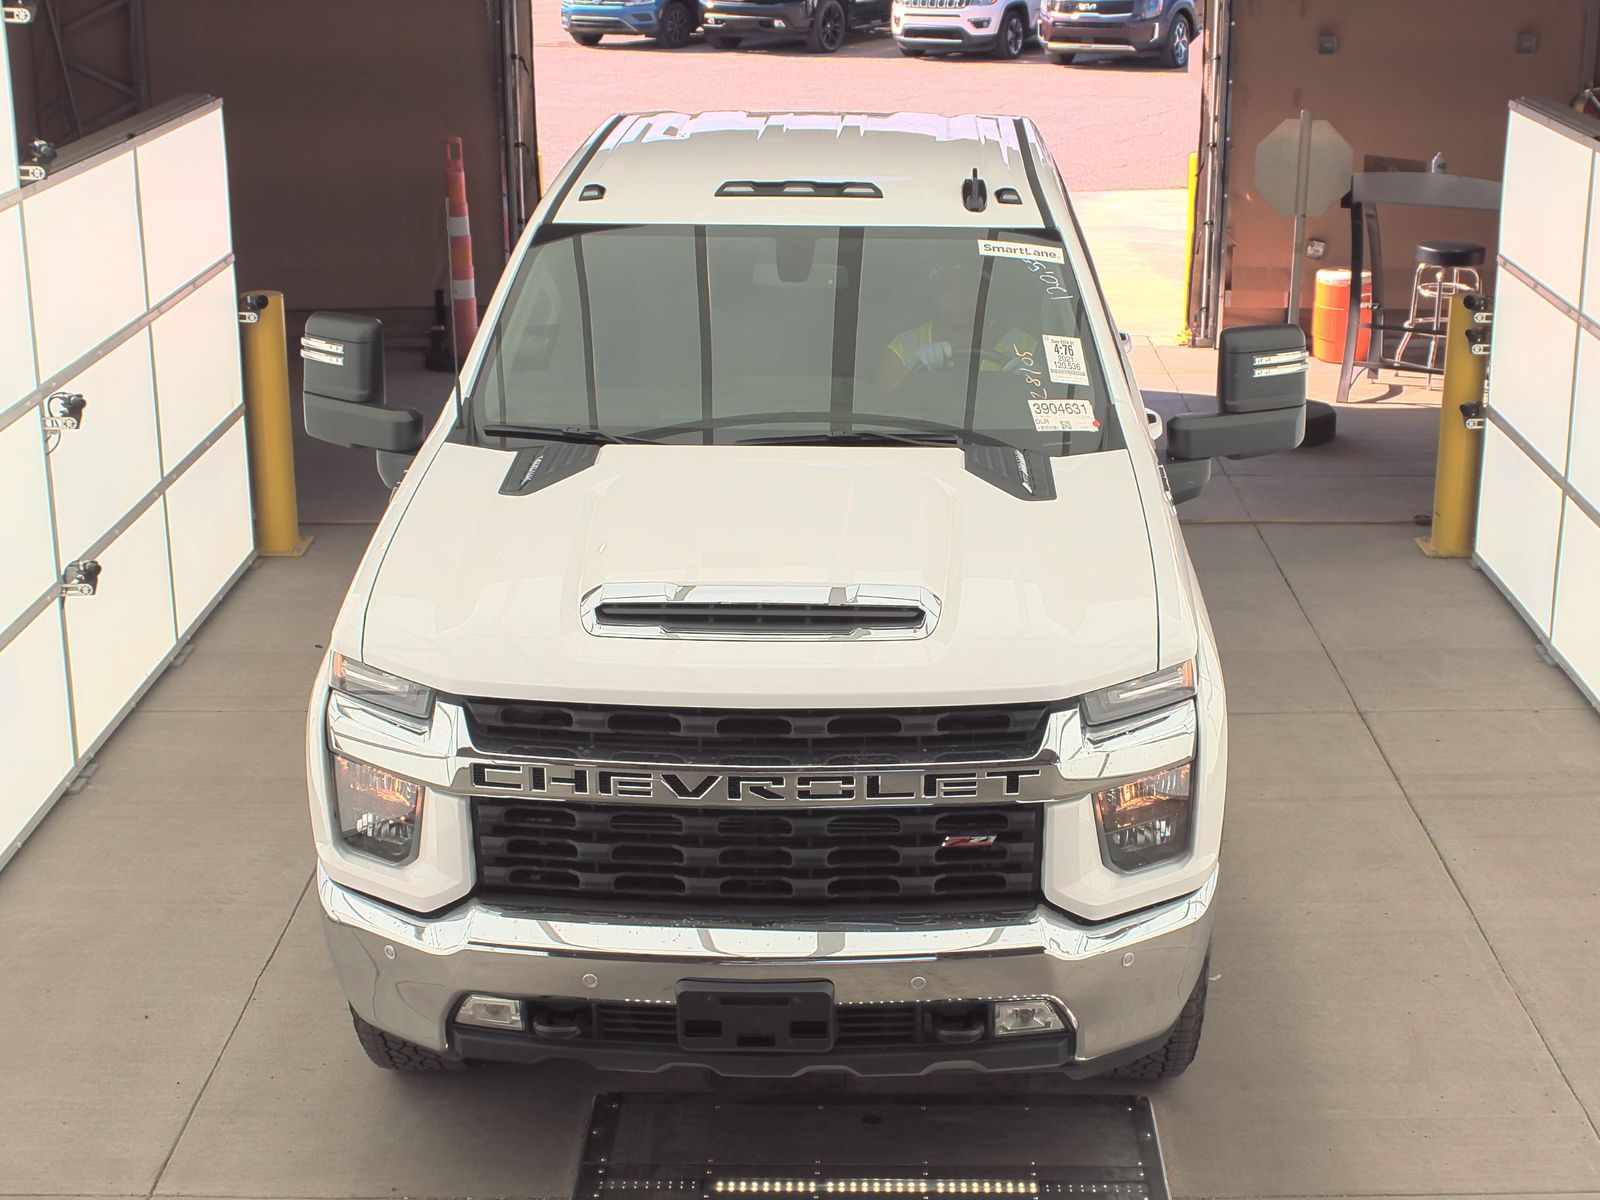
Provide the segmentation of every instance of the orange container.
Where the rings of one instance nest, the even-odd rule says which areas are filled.
[[[1351,274],[1350,269],[1323,269],[1316,272],[1312,328],[1312,354],[1319,360],[1332,363],[1342,361],[1350,306]],[[1372,304],[1371,273],[1363,271],[1362,309],[1363,319],[1370,320]],[[1372,331],[1363,327],[1358,334],[1356,356],[1360,361],[1368,352]]]

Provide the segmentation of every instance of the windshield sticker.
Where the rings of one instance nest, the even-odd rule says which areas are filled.
[[[980,255],[991,257],[1003,257],[1031,261],[1045,261],[1064,264],[1065,260],[1063,252],[1059,248],[1022,243],[1014,243],[985,240],[980,240],[978,244]]]
[[[1043,334],[1047,365],[1050,377],[1054,382],[1069,384],[1089,384],[1090,380],[1080,338],[1048,334]]]
[[[1028,404],[1035,428],[1042,432],[1093,432],[1100,430],[1100,424],[1095,416],[1093,404],[1089,399],[1030,398]]]

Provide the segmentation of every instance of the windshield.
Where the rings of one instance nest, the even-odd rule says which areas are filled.
[[[550,230],[527,255],[496,325],[469,399],[465,436],[495,446],[554,430],[652,442],[725,444],[829,439],[1000,444],[1059,456],[1122,446],[1081,295],[1059,242],[1033,233],[896,228],[631,226]]]

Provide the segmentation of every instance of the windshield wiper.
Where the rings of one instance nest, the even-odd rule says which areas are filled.
[[[578,427],[564,427],[512,424],[496,424],[479,427],[483,436],[498,437],[514,437],[559,442],[590,444],[654,444],[651,440]]]
[[[1010,444],[984,434],[966,431],[922,430],[897,431],[883,430],[854,430],[778,435],[741,439],[735,444],[744,445],[855,445],[962,446],[969,440],[978,444],[1006,446]]]

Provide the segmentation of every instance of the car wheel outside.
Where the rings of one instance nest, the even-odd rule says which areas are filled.
[[[847,27],[844,9],[838,0],[826,0],[815,9],[807,37],[808,49],[814,53],[835,53],[843,43]]]
[[[915,58],[920,58],[925,56],[926,52],[924,49],[900,44],[899,49],[904,56]]]
[[[1069,52],[1049,52],[1049,58],[1053,64],[1063,66],[1068,66],[1073,64],[1077,57],[1075,53]]]
[[[1023,14],[1017,10],[1010,10],[1001,18],[1001,26],[991,53],[998,59],[1014,59],[1020,56],[1026,44],[1027,38],[1027,29]]]
[[[1203,965],[1195,986],[1181,1012],[1172,1032],[1160,1048],[1142,1057],[1106,1073],[1105,1078],[1156,1080],[1173,1078],[1183,1074],[1195,1058],[1201,1035],[1206,1004],[1209,970],[1209,958]]]
[[[713,49],[722,50],[737,49],[743,40],[739,37],[723,34],[708,33],[705,40]]]
[[[603,35],[596,33],[590,33],[571,31],[570,35],[573,41],[583,46],[591,47],[599,45]]]
[[[694,19],[687,4],[680,0],[674,0],[662,10],[655,40],[659,46],[669,49],[679,49],[689,42],[694,26]]]
[[[466,1061],[456,1056],[440,1053],[390,1034],[364,1020],[351,1009],[351,1016],[358,1040],[370,1061],[381,1068],[406,1072],[460,1071],[466,1069]]]
[[[1193,33],[1188,17],[1180,13],[1174,20],[1161,53],[1161,64],[1168,69],[1187,69]]]

